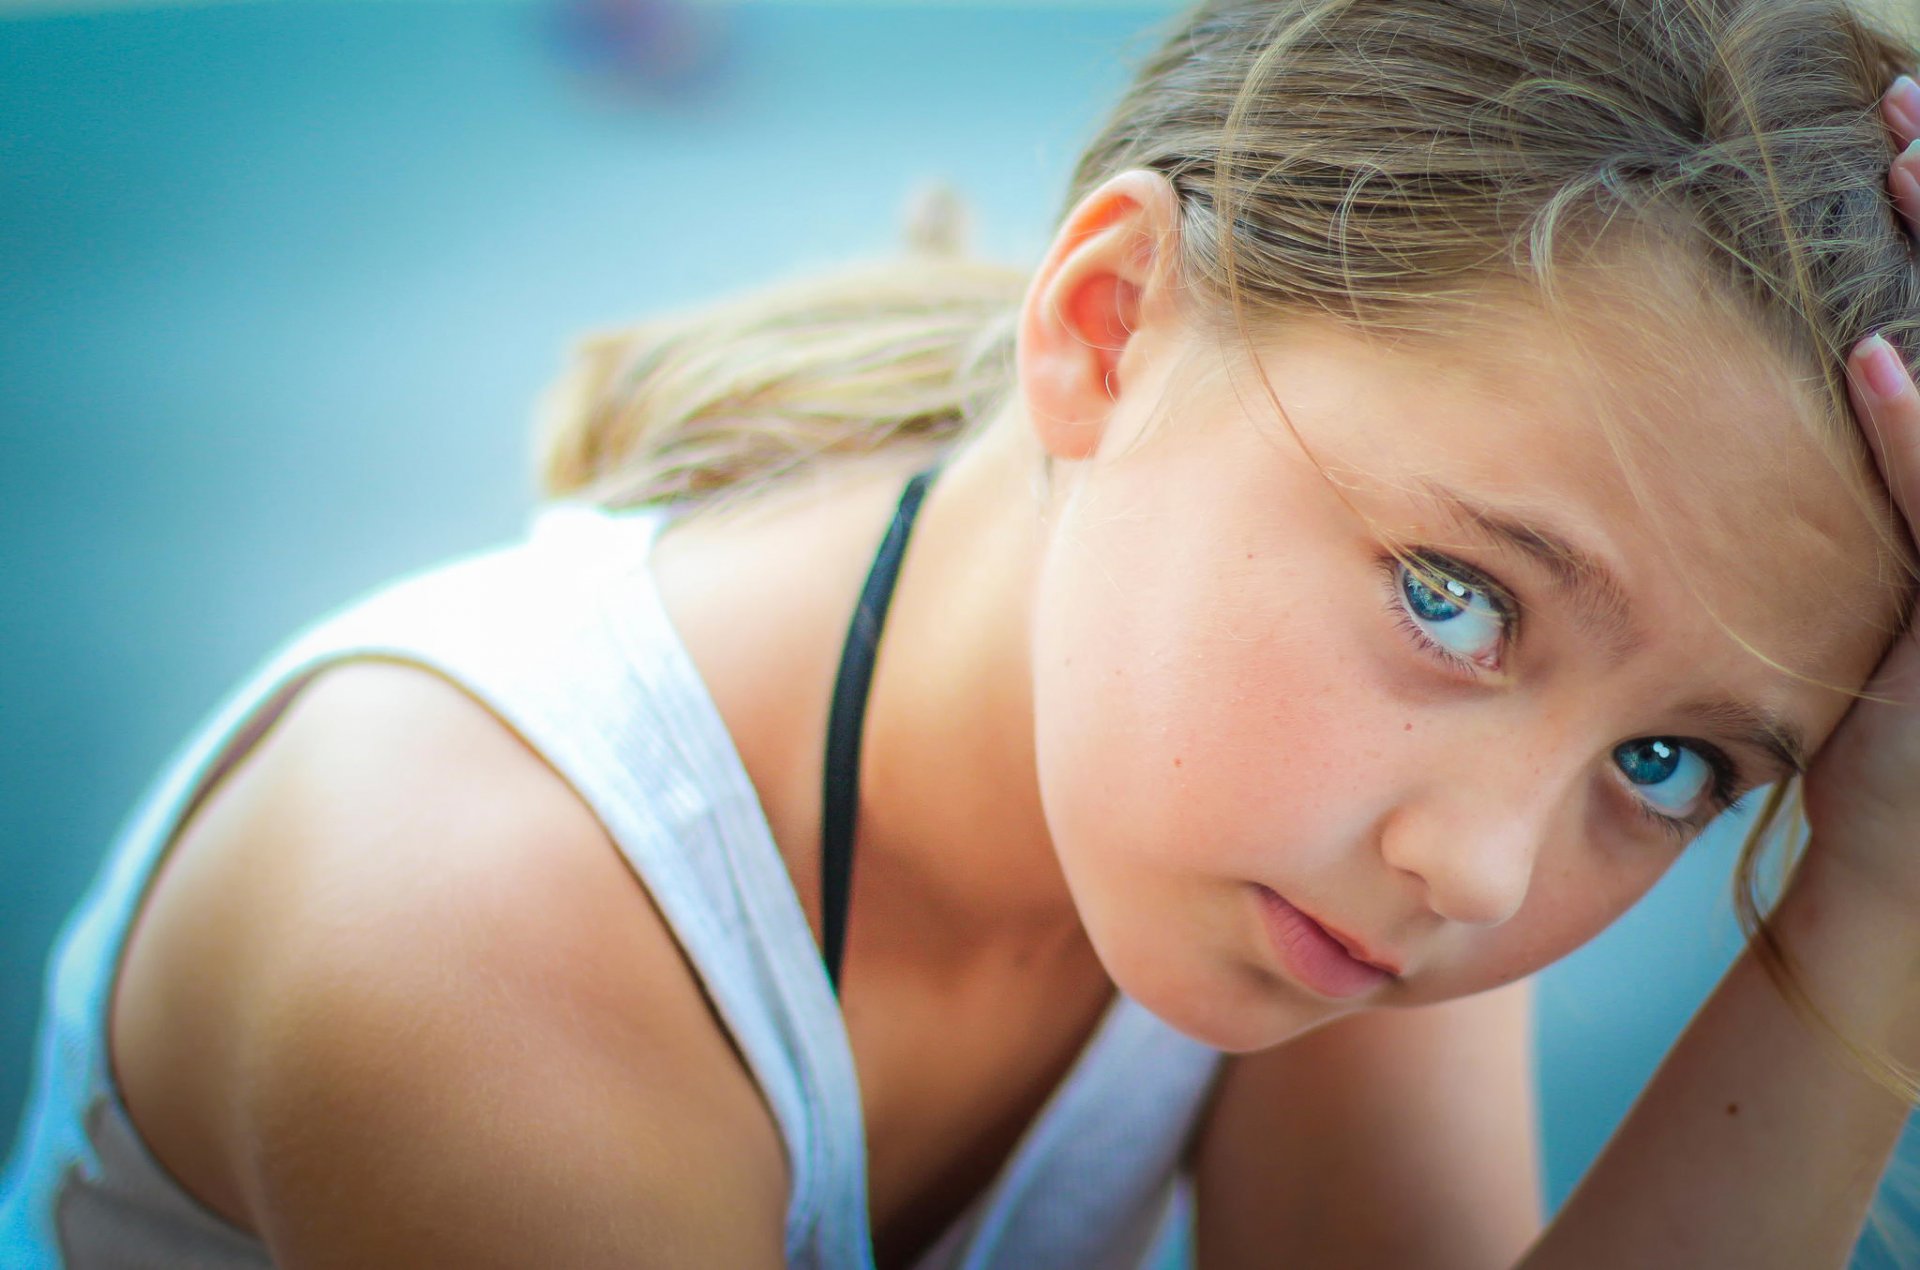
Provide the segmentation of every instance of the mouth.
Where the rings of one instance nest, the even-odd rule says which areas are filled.
[[[1375,954],[1367,944],[1303,912],[1306,916],[1341,945],[1349,955],[1357,961],[1374,967],[1396,978],[1402,973],[1400,964],[1389,957]]]
[[[1396,965],[1371,958],[1357,942],[1332,930],[1267,887],[1255,884],[1265,926],[1277,957],[1292,978],[1321,995],[1341,999],[1361,995],[1394,980],[1399,972]]]

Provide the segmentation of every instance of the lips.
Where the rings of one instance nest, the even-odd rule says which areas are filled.
[[[1361,941],[1329,925],[1301,909],[1300,911],[1346,949],[1349,955],[1360,961],[1398,977],[1401,973],[1401,966],[1396,962],[1383,955],[1376,955]]]
[[[1359,957],[1320,923],[1268,887],[1254,885],[1272,953],[1280,967],[1298,983],[1329,999],[1348,999],[1372,992],[1392,982],[1395,976],[1389,966]]]
[[[1272,898],[1280,901],[1311,922],[1346,951],[1353,959],[1397,977],[1402,973],[1402,963],[1386,951],[1374,948],[1358,938],[1329,924],[1314,914],[1294,904],[1269,888],[1261,887]]]

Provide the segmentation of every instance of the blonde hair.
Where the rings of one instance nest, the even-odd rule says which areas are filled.
[[[1876,104],[1895,76],[1915,63],[1914,34],[1847,0],[1219,0],[1174,21],[1074,170],[1066,207],[1124,169],[1160,172],[1179,196],[1178,280],[1221,333],[1249,333],[1288,314],[1317,313],[1364,330],[1419,337],[1447,331],[1485,304],[1488,282],[1518,282],[1551,300],[1561,293],[1560,269],[1658,243],[1784,362],[1823,388],[1828,408],[1816,428],[1903,572],[1894,584],[1909,603],[1913,563],[1849,412],[1845,353],[1876,330],[1904,349],[1920,344],[1920,284],[1884,183],[1892,152]],[[624,504],[682,498],[776,478],[822,455],[870,450],[908,434],[937,441],[966,429],[1011,383],[1011,319],[1024,283],[1016,273],[966,261],[937,241],[900,260],[593,339],[547,401],[542,434],[546,491]],[[1835,1031],[1802,989],[1769,924],[1758,864],[1769,842],[1805,849],[1796,782],[1773,787],[1741,851],[1733,883],[1740,926],[1777,985],[1804,1015]],[[1920,1101],[1913,1074],[1841,1037],[1861,1067],[1909,1102]]]
[[[863,454],[906,439],[938,441],[987,411],[1010,381],[1014,313],[1027,279],[1019,270],[964,257],[964,210],[952,192],[937,186],[922,192],[909,214],[905,255],[820,278],[796,280],[704,308],[586,337],[578,347],[571,368],[543,395],[535,444],[543,491],[614,506],[743,495],[830,455]]]

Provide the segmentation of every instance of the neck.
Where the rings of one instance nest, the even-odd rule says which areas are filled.
[[[863,947],[940,969],[1012,956],[1024,962],[1084,954],[1084,937],[1046,831],[1035,777],[1029,638],[1033,586],[1045,544],[1044,510],[1033,488],[1039,455],[1020,419],[1000,417],[948,458],[921,507],[903,560],[871,680],[865,720],[848,958]],[[662,597],[728,726],[810,918],[819,923],[820,785],[829,699],[850,615],[905,480],[934,456],[901,443],[869,459],[838,462],[728,514],[696,518],[662,536],[652,564]]]
[[[1035,773],[1029,636],[1033,588],[1044,545],[1044,509],[1032,485],[1040,459],[1016,419],[1003,416],[947,461],[920,511],[896,589],[873,680],[866,724],[856,871],[869,871],[874,893],[911,898],[918,923],[935,920],[954,931],[1013,943],[1081,941],[1080,925],[1047,834]]]

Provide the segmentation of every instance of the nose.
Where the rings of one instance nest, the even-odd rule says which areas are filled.
[[[1496,926],[1513,917],[1525,901],[1543,850],[1552,835],[1560,794],[1539,764],[1485,754],[1480,762],[1445,762],[1392,807],[1380,829],[1380,853],[1388,865],[1418,877],[1425,884],[1428,907],[1443,918],[1468,925]]]

